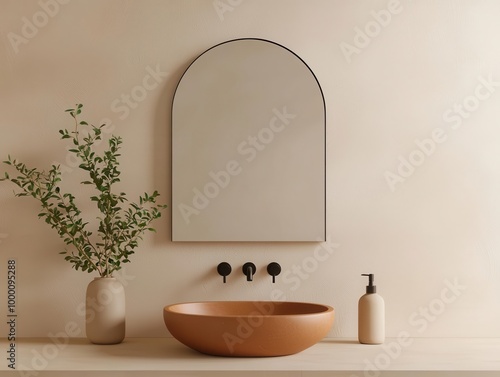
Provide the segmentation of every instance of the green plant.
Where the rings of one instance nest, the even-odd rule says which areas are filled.
[[[62,174],[60,166],[54,164],[48,172],[29,167],[10,156],[4,163],[14,168],[19,175],[15,178],[6,173],[0,181],[9,180],[22,190],[14,195],[19,197],[30,196],[39,201],[42,209],[38,216],[55,229],[66,244],[75,247],[73,251],[64,250],[60,254],[65,255],[65,260],[70,261],[75,269],[90,272],[97,271],[101,277],[109,277],[121,268],[123,263],[130,262],[129,258],[134,252],[145,231],[156,231],[149,226],[152,221],[161,217],[161,211],[168,206],[155,203],[159,195],[157,191],[140,196],[138,204],[128,201],[124,192],[116,193],[112,190],[114,184],[120,181],[120,175],[118,158],[122,139],[113,135],[109,137],[107,149],[100,153],[95,152],[95,148],[101,141],[103,125],[96,127],[78,119],[84,105],[78,104],[76,108],[66,110],[74,118],[75,126],[74,131],[60,130],[61,139],[71,139],[73,144],[69,152],[74,154],[80,163],[79,168],[87,173],[89,179],[81,182],[85,185],[93,185],[97,193],[89,199],[96,204],[99,210],[97,234],[93,235],[87,228],[88,222],[85,222],[72,194],[63,193],[59,185]],[[87,130],[84,137],[82,129]]]

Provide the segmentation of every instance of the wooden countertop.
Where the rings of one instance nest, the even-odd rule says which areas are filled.
[[[380,377],[452,376],[489,377],[500,377],[500,338],[388,338],[384,345],[362,345],[353,339],[327,339],[300,353],[290,356],[267,358],[227,358],[204,355],[185,347],[173,338],[127,338],[123,343],[116,345],[93,345],[84,338],[61,339],[39,338],[16,339],[15,367],[20,376],[97,376],[118,376],[129,375],[152,376],[277,376]],[[6,339],[1,339],[2,358],[0,376],[13,369],[8,368],[9,344]]]

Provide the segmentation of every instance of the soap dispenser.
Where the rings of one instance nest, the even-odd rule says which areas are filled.
[[[369,283],[366,287],[366,293],[359,299],[358,306],[358,338],[360,343],[365,344],[382,344],[385,339],[385,306],[384,299],[376,293],[376,287],[374,284],[374,274],[362,274],[362,276],[369,276]]]

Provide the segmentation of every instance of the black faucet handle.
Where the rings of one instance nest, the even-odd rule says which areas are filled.
[[[221,262],[217,267],[217,271],[219,275],[223,276],[223,283],[226,283],[226,277],[231,273],[232,269],[229,263],[225,262]]]
[[[253,281],[253,276],[256,272],[256,267],[254,263],[250,262],[247,262],[243,265],[242,270],[245,275],[246,275],[247,279],[247,281]]]
[[[275,277],[281,273],[281,266],[276,262],[272,262],[268,264],[267,269],[268,274],[272,276],[272,282],[275,283]]]

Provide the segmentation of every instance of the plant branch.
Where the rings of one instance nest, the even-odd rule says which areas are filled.
[[[20,174],[16,178],[12,177],[6,172],[0,181],[9,180],[21,189],[21,193],[15,193],[16,196],[30,196],[39,201],[42,209],[38,217],[45,218],[45,222],[55,229],[67,245],[73,245],[79,254],[72,253],[65,256],[65,260],[70,261],[75,269],[89,272],[97,271],[101,277],[108,276],[122,267],[121,263],[127,263],[143,234],[154,229],[149,227],[151,222],[161,217],[161,211],[167,207],[156,203],[156,199],[159,195],[157,191],[150,195],[146,193],[139,198],[139,204],[127,202],[126,193],[113,194],[113,185],[120,181],[119,161],[121,138],[111,135],[108,141],[107,149],[100,154],[96,152],[95,148],[101,139],[103,125],[96,127],[78,119],[83,106],[79,103],[75,108],[66,110],[74,119],[74,131],[70,132],[66,129],[59,130],[62,139],[71,139],[73,146],[69,151],[75,155],[80,162],[78,167],[88,175],[90,179],[79,183],[86,185],[93,185],[98,193],[89,199],[96,204],[102,216],[97,218],[98,222],[97,241],[93,242],[90,237],[92,233],[86,230],[86,225],[81,216],[81,212],[75,202],[75,197],[68,193],[62,193],[58,185],[62,175],[60,167],[53,165],[49,172],[26,168],[25,164],[9,157],[4,163],[12,167]],[[81,137],[80,126],[89,128],[88,136]],[[69,254],[67,249],[59,254]]]

